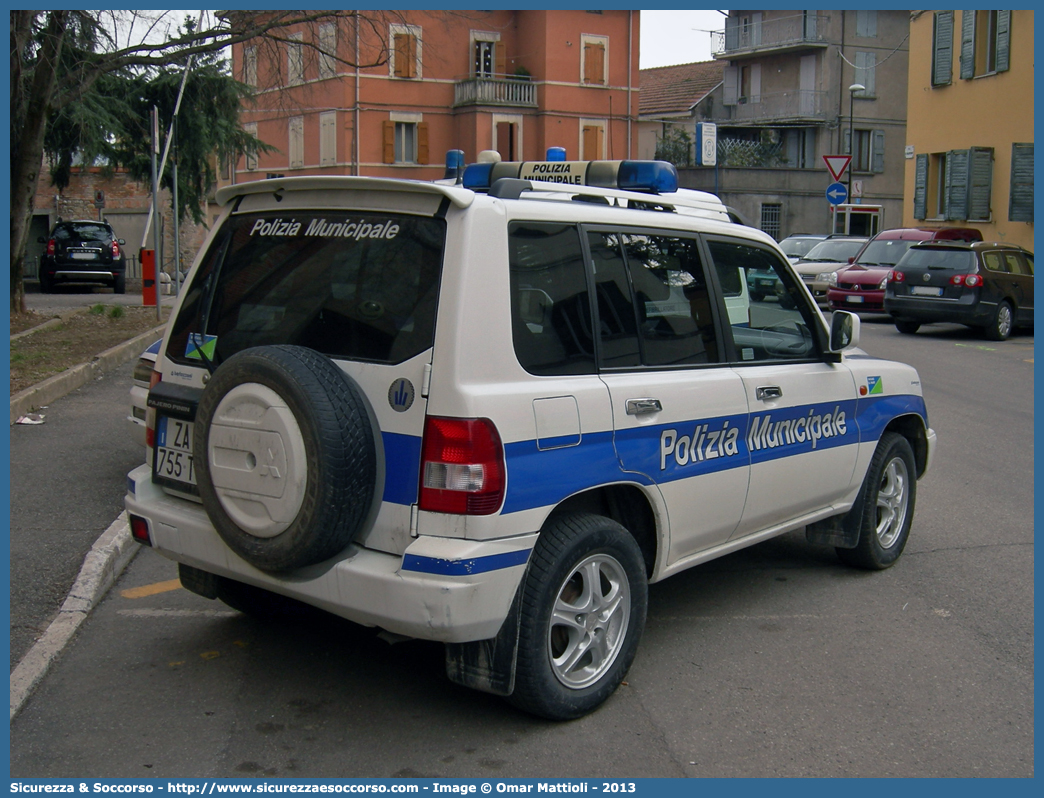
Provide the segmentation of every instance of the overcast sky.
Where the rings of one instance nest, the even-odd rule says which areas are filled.
[[[640,69],[711,60],[711,36],[707,31],[714,30],[723,31],[725,17],[721,12],[713,10],[642,10],[640,21]]]

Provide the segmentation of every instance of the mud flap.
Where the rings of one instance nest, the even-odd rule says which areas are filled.
[[[524,580],[519,586],[508,614],[499,632],[494,638],[463,643],[446,643],[445,648],[446,673],[450,680],[463,686],[485,692],[508,697],[513,693],[520,618],[519,608]]]
[[[806,526],[806,540],[812,544],[831,546],[836,548],[849,549],[855,548],[859,541],[859,529],[858,518],[853,517],[853,510],[848,513],[835,516],[815,522]]]

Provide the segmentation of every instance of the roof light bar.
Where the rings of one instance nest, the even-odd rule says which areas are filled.
[[[663,161],[548,161],[486,163],[472,164],[465,169],[462,186],[477,191],[488,191],[495,181],[502,178],[515,178],[582,186],[593,186],[659,194],[676,192],[678,188],[678,174],[673,164]]]

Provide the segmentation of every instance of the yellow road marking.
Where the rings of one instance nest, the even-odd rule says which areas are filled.
[[[173,591],[182,587],[179,579],[172,580],[161,582],[121,591],[120,595],[125,598],[135,599],[154,595],[165,592]]]

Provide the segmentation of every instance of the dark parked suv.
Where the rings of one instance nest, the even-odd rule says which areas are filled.
[[[125,294],[126,269],[125,258],[121,247],[126,241],[118,238],[110,225],[100,221],[83,220],[79,221],[59,221],[52,229],[48,238],[38,238],[39,243],[47,245],[41,260],[39,279],[42,293],[51,293],[56,284],[67,282],[103,283],[112,287],[116,294]]]
[[[889,274],[884,297],[884,310],[894,318],[898,331],[909,334],[915,333],[923,323],[950,322],[981,328],[991,340],[1006,340],[1016,326],[1033,326],[1033,254],[1017,246],[983,242],[972,243],[933,241],[913,245]]]

